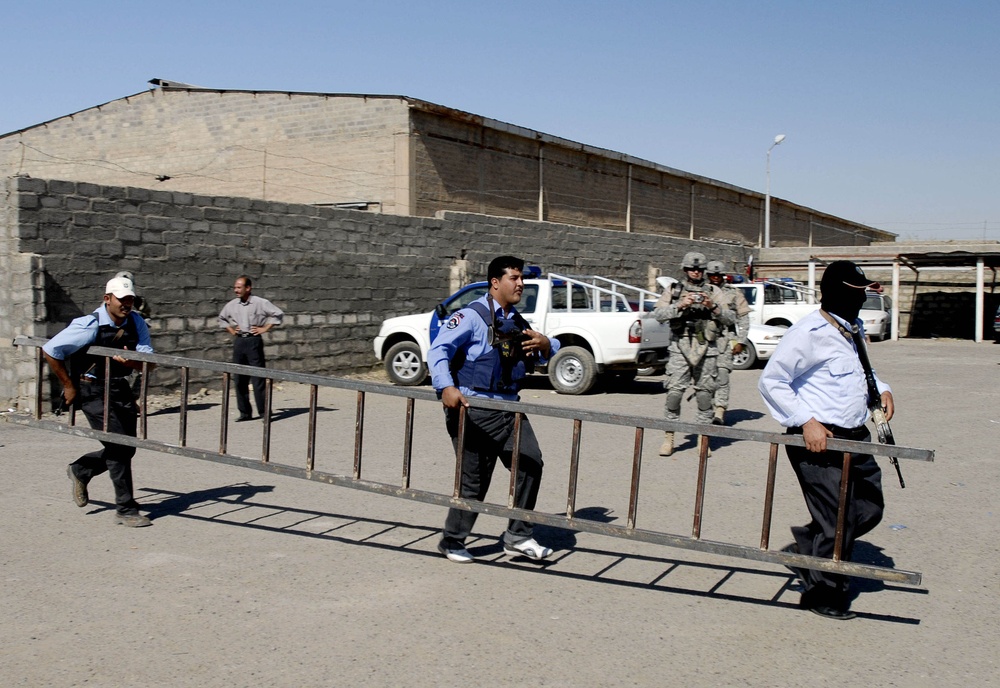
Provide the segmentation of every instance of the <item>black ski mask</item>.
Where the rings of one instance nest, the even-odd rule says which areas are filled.
[[[882,291],[880,285],[866,277],[860,267],[850,261],[840,260],[832,263],[826,268],[821,281],[821,302],[823,310],[837,315],[850,323],[854,322],[866,299],[866,290]]]

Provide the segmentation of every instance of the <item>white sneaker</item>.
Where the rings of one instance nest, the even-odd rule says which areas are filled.
[[[553,553],[552,549],[541,545],[532,538],[513,544],[504,543],[504,553],[510,556],[523,556],[533,560],[542,560],[548,557]]]
[[[438,550],[441,554],[445,555],[448,560],[457,563],[470,563],[474,562],[474,557],[464,547],[456,549],[448,549],[442,544],[438,544]]]

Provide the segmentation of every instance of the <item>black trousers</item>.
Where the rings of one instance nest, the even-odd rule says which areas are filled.
[[[83,455],[71,464],[72,471],[82,482],[87,483],[94,477],[107,471],[114,487],[117,512],[124,514],[138,512],[138,503],[134,500],[131,461],[136,451],[134,447],[102,441],[103,449]],[[127,378],[111,380],[108,422],[108,432],[136,437],[138,411]],[[104,420],[104,383],[81,383],[77,400],[91,427],[96,430],[103,430]]]
[[[264,379],[262,378],[243,375],[235,375],[235,387],[237,406],[241,416],[253,416],[249,395],[249,383],[253,380],[254,394],[258,415],[263,416],[266,398]],[[234,341],[233,358],[234,363],[264,368],[265,362],[263,339],[258,335],[246,337],[236,337]]]
[[[514,414],[509,412],[471,408],[467,410],[460,493],[461,498],[484,501],[490,486],[497,458],[510,471],[513,447]],[[515,490],[515,507],[528,510],[534,509],[539,490],[543,464],[540,450],[535,435],[527,418],[522,418],[520,452]],[[464,546],[465,539],[469,536],[478,516],[476,512],[451,508],[446,518],[441,544],[450,549]],[[532,538],[532,523],[511,519],[504,535],[505,544],[514,544]],[[456,451],[458,440],[458,410],[445,409],[446,425]]]
[[[812,520],[806,525],[791,528],[792,533],[800,553],[819,557],[832,558],[836,539],[836,530],[843,459],[843,453],[836,451],[813,453],[802,447],[786,446],[786,452],[797,477]],[[881,472],[873,456],[869,454],[852,454],[849,473],[842,559],[850,561],[856,539],[871,531],[883,519],[884,501],[881,484]],[[803,603],[815,605],[827,605],[845,609],[849,606],[849,578],[844,575],[806,569],[801,571],[804,586]],[[870,432],[863,427],[853,432],[833,432],[836,438],[870,442]]]

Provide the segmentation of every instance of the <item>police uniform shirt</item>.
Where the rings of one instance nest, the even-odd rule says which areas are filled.
[[[232,327],[238,329],[240,333],[250,334],[252,326],[258,327],[268,324],[280,325],[283,319],[283,311],[266,299],[251,294],[245,302],[236,297],[227,303],[219,314],[219,323],[221,328]]]
[[[459,350],[465,349],[467,362],[473,361],[493,348],[488,343],[488,326],[482,317],[475,311],[467,307],[452,314],[446,323],[442,326],[434,340],[428,353],[428,363],[434,388],[439,392],[450,386],[456,386],[450,368],[452,359]],[[518,399],[517,393],[490,392],[457,386],[464,396],[484,397],[503,400],[514,401]],[[498,318],[513,319],[514,309],[506,315],[498,306],[496,313]],[[558,340],[551,339],[549,356],[556,353],[560,347]],[[548,359],[537,351],[537,364],[545,363]],[[478,300],[489,308],[486,294]]]
[[[859,427],[868,420],[868,393],[865,374],[853,342],[847,339],[817,310],[804,317],[787,330],[760,376],[758,388],[771,415],[784,427],[802,427],[811,417],[822,423],[849,428]],[[879,394],[892,389],[876,377],[876,383]],[[846,321],[831,314],[839,322],[847,326]]]
[[[64,360],[81,349],[93,343],[97,336],[99,328],[103,326],[118,327],[113,321],[103,304],[90,315],[74,319],[67,327],[52,338],[43,346],[43,350],[53,358],[59,360]],[[130,311],[126,318],[132,318],[135,325],[138,341],[135,351],[145,353],[153,353],[148,328],[142,317],[134,311]]]

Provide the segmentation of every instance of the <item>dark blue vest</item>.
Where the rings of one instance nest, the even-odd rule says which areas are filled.
[[[135,350],[139,340],[136,319],[140,316],[133,311],[129,313],[121,327],[111,324],[99,326],[97,334],[93,342],[72,356],[72,367],[74,374],[85,379],[103,381],[105,374],[105,357],[92,355],[88,353],[90,346],[98,346],[121,349]],[[111,377],[126,377],[132,372],[131,368],[112,360],[110,371]]]
[[[528,363],[524,358],[520,349],[520,343],[514,339],[506,339],[497,343],[473,361],[468,361],[461,351],[452,362],[452,374],[458,385],[477,391],[513,394],[519,390],[519,381],[524,378],[529,371]],[[477,301],[465,307],[476,312],[483,320],[494,335],[498,328],[494,315],[486,305]],[[529,325],[515,309],[512,320],[519,329],[526,329]]]

